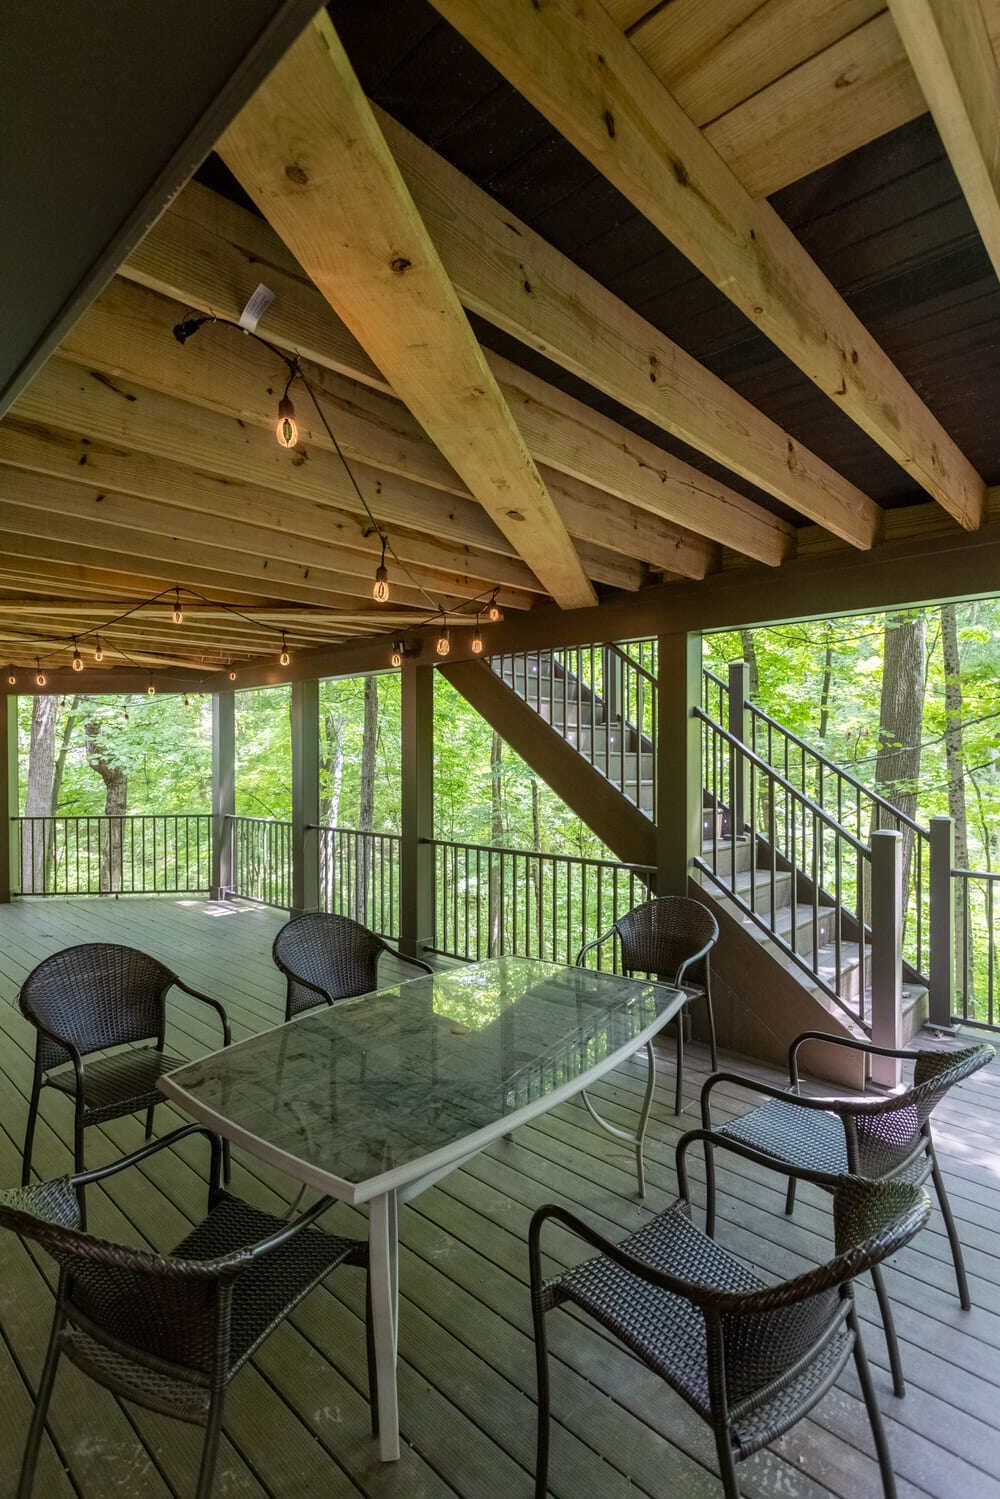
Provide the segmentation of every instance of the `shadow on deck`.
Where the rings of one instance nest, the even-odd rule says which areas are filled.
[[[229,1395],[216,1492],[220,1499],[355,1499],[528,1499],[534,1439],[534,1370],[527,1282],[527,1220],[539,1203],[559,1201],[614,1237],[631,1231],[674,1197],[673,1146],[680,1132],[697,1124],[697,1093],[708,1069],[704,1051],[692,1046],[682,1121],[671,1116],[672,1070],[666,1057],[650,1128],[648,1206],[637,1203],[629,1151],[595,1128],[580,1103],[566,1104],[492,1148],[409,1205],[402,1215],[400,1385],[403,1456],[399,1465],[379,1465],[368,1434],[360,1287],[346,1274],[313,1292],[236,1380]],[[925,1495],[1000,1498],[1000,1073],[992,1067],[950,1095],[936,1115],[936,1138],[966,1251],[974,1308],[960,1312],[940,1216],[886,1268],[910,1386],[904,1401],[893,1398],[873,1293],[859,1285],[859,1305],[903,1499]],[[236,1040],[281,1021],[284,985],[270,960],[270,945],[283,916],[265,908],[181,899],[30,900],[0,909],[0,1181],[17,1182],[34,1036],[15,1008],[18,985],[37,960],[62,947],[85,940],[116,940],[147,949],[228,1007]],[[719,1493],[711,1434],[664,1385],[577,1316],[552,1317],[554,1439],[551,1492],[560,1499],[708,1499]],[[201,1432],[117,1401],[63,1362],[35,1493],[42,1499],[165,1499],[192,1493]],[[756,1499],[866,1499],[881,1492],[859,1391],[851,1372],[789,1436],[741,1466],[741,1492]],[[49,1326],[51,1262],[6,1234],[0,1241],[0,1372],[6,1417],[0,1441],[0,1494],[12,1494]],[[830,1238],[829,1200],[803,1189],[794,1221],[784,1218],[782,1180],[743,1162],[720,1169],[720,1237],[771,1279],[794,1275],[828,1255]],[[204,1149],[194,1140],[91,1198],[91,1227],[111,1238],[169,1248],[204,1207]],[[69,1103],[46,1090],[35,1150],[38,1172],[54,1177],[69,1169]],[[292,1183],[236,1154],[234,1190],[274,1212],[295,1195]],[[639,1108],[644,1072],[630,1063],[593,1090],[607,1116],[627,1124]],[[197,1054],[216,1045],[216,1033],[194,1005],[175,1004],[170,1044],[179,1054]],[[141,1124],[129,1118],[88,1132],[88,1161],[97,1164],[141,1143]],[[364,1235],[363,1214],[339,1204],[327,1220],[343,1232]],[[717,1093],[719,1113],[744,1111],[749,1095]],[[182,1121],[167,1104],[157,1114],[161,1133]],[[749,1062],[743,1069],[776,1081],[774,1070]]]

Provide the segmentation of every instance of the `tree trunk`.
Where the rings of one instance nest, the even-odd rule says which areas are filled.
[[[909,819],[915,816],[918,800],[925,679],[926,623],[923,611],[899,611],[886,616],[878,746],[875,771],[876,786],[879,793]],[[902,883],[904,910],[907,910],[913,845],[913,831],[904,823],[888,817],[879,825],[897,829],[902,833]]]
[[[87,763],[101,776],[106,788],[105,815],[109,820],[101,835],[101,857],[99,889],[102,893],[118,891],[121,887],[122,841],[122,819],[127,809],[127,778],[124,767],[101,741],[101,723],[95,719],[88,719],[85,724]]]
[[[968,824],[966,800],[962,713],[963,703],[961,672],[961,655],[958,637],[956,604],[952,603],[940,606],[942,653],[945,682],[945,742],[948,785],[948,810],[954,824],[956,867],[969,868]],[[973,976],[971,942],[971,927],[968,949],[963,951],[965,885],[962,881],[957,881],[954,893],[954,951],[960,958],[969,996],[973,991]]]
[[[743,657],[748,666],[748,692],[751,700],[758,701],[759,681],[758,662],[753,631],[749,629],[741,629],[740,634]]]
[[[51,799],[52,815],[58,814],[61,785],[72,734],[77,722],[82,715],[81,704],[86,704],[86,697],[78,694],[73,697],[60,740],[59,752],[56,758]]]
[[[319,808],[320,822],[323,827],[331,829],[338,825],[344,760],[341,721],[331,709],[326,713],[323,723],[325,749]],[[341,914],[342,902],[336,898],[340,893],[336,888],[339,863],[336,856],[335,835],[331,832],[322,835],[320,859],[321,901],[324,909]]]
[[[33,698],[28,769],[24,814],[26,819],[51,817],[53,808],[53,790],[55,771],[55,746],[58,700],[53,694]],[[44,822],[38,826],[26,821],[22,826],[22,893],[43,893],[46,888],[46,874],[51,846],[51,831]]]
[[[829,725],[829,706],[832,675],[833,639],[834,633],[832,624],[827,622],[825,634],[826,638],[824,658],[824,666],[820,698],[819,738],[825,742]]]
[[[373,830],[375,766],[378,724],[378,680],[376,675],[370,674],[365,677],[364,694],[364,712],[358,828],[363,836]],[[355,891],[356,920],[368,925],[369,881],[372,867],[371,850],[371,838],[359,836],[357,840],[357,875]]]
[[[503,740],[495,730],[491,739],[490,768],[491,811],[491,843],[494,848],[503,848],[505,836],[501,788]],[[500,954],[501,946],[503,914],[499,876],[503,856],[490,854],[489,903],[489,933],[488,956],[492,957]]]

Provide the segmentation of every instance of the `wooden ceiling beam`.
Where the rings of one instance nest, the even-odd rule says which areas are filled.
[[[1000,275],[1000,73],[979,0],[889,0],[889,9],[996,272]]]
[[[263,326],[269,339],[283,349],[303,355],[323,367],[390,394],[391,386],[264,220],[193,182],[151,230],[120,273],[123,277],[203,312],[236,320],[261,276],[261,261],[266,261],[268,284],[277,296]],[[758,505],[628,429],[487,349],[483,352],[535,461],[595,485],[663,518],[775,566],[787,557],[792,540],[790,527]]]
[[[320,11],[217,143],[223,159],[372,358],[480,503],[561,607],[582,607],[597,601],[565,526],[517,428],[326,12]]]
[[[540,8],[530,0],[433,0],[437,8],[715,285],[851,418],[968,530],[979,525],[985,486],[979,475],[771,206],[750,195],[595,0],[555,0]]]
[[[388,116],[380,115],[382,126],[465,306],[585,381],[860,549],[872,546],[882,514],[875,503],[598,282]]]
[[[129,381],[159,395],[171,395],[230,420],[253,424],[264,443],[273,487],[288,487],[289,475],[325,459],[319,471],[332,487],[321,497],[355,513],[362,508],[304,394],[297,399],[296,416],[303,437],[295,452],[283,451],[274,441],[276,406],[284,381],[275,384],[274,356],[234,330],[206,331],[182,347],[171,335],[179,314],[177,303],[119,279],[96,301],[66,339],[61,353],[95,378],[111,380],[109,391],[114,406],[136,405],[140,394]],[[308,372],[326,407],[346,452],[358,461],[354,471],[377,518],[391,527],[392,520],[438,537],[458,535],[512,555],[516,547],[468,495],[460,480],[399,401],[315,365]],[[595,528],[592,507],[579,505],[576,491],[561,474],[545,469],[546,483],[572,535],[579,540],[694,577],[702,577],[715,561],[712,545],[704,539],[609,495],[601,525]],[[47,386],[48,369],[14,406],[15,413],[32,421],[68,426],[69,394],[60,392],[62,414],[37,415]],[[218,472],[220,459],[211,457],[216,448],[199,433],[191,450],[182,442],[165,455],[191,463],[196,449],[200,466]],[[444,503],[425,487],[432,484],[459,493]],[[117,422],[123,428],[137,418],[118,409]],[[92,427],[79,419],[74,429],[91,434]],[[240,431],[240,448],[250,447],[249,434]],[[597,581],[611,581],[595,571]]]

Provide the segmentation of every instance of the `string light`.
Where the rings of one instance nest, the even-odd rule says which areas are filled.
[[[74,647],[71,665],[74,672],[81,673],[84,669],[84,664],[82,659],[74,636]]]
[[[436,641],[436,653],[441,657],[446,657],[450,652],[451,646],[450,633],[446,621],[442,626]]]
[[[104,651],[100,642],[99,636],[95,636],[95,647],[94,658],[95,662],[99,663],[103,662],[104,656]]]
[[[151,679],[147,686],[147,695],[151,697],[155,695],[157,690],[155,685]]]
[[[47,679],[40,667],[40,661],[38,657],[36,657],[36,674],[35,679],[36,683],[39,687],[43,687],[47,684]]]
[[[172,622],[176,625],[182,625],[184,617],[180,597],[180,591],[178,587],[175,591],[175,600],[172,612]]]
[[[478,614],[477,616],[475,629],[470,644],[470,649],[474,655],[478,655],[482,654],[484,647],[484,643],[481,631]]]
[[[392,651],[390,657],[390,665],[395,668],[401,667],[403,660],[403,644],[401,640],[397,638],[393,640]]]
[[[285,633],[282,631],[282,648],[279,657],[279,664],[284,667],[288,667],[291,658],[287,648]]]
[[[387,570],[385,564],[387,540],[384,534],[381,534],[381,560],[376,570],[373,588],[373,597],[376,602],[385,603],[389,601],[390,593]]]
[[[286,393],[279,402],[278,409],[278,417],[275,430],[278,444],[287,449],[294,448],[298,442],[299,436],[298,429],[295,419],[295,409],[291,400],[288,396],[286,387]]]
[[[490,622],[495,623],[501,622],[504,617],[503,611],[497,601],[495,589],[487,607],[487,615]]]
[[[228,677],[229,681],[234,682],[237,680],[237,672],[234,670],[229,670]]]
[[[9,667],[7,679],[8,685],[12,686],[16,685],[17,679],[12,667]]]

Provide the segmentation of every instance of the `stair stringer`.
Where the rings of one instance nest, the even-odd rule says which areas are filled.
[[[490,668],[481,661],[456,662],[439,668],[446,678],[511,747],[624,863],[656,865],[656,833],[652,821],[593,766]]]
[[[771,942],[766,933],[745,919],[738,903],[724,891],[694,871],[689,882],[689,893],[711,909],[719,924],[719,940],[712,954],[713,1007],[720,1046],[728,1050],[765,1059],[786,1067],[790,1043],[804,1031],[816,1030],[835,1035],[865,1040],[864,1034],[831,1006],[829,999]],[[864,1064],[857,1053],[817,1044],[802,1055],[808,1073],[853,1088],[864,1088]]]

